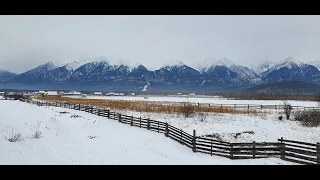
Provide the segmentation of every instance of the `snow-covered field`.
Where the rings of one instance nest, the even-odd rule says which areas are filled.
[[[241,160],[231,160],[227,158],[214,156],[198,153],[193,153],[192,150],[166,137],[162,134],[135,127],[131,127],[127,125],[88,113],[64,108],[52,107],[41,107],[17,101],[0,101],[0,130],[1,134],[0,143],[0,164],[180,164],[184,165],[189,164],[241,164],[245,165],[256,164],[295,164],[276,158]],[[193,120],[186,120],[179,123],[180,119],[173,119],[169,121],[175,125],[183,126],[185,123],[187,129],[199,128],[209,126],[203,131],[209,131],[210,127],[212,132],[218,130],[228,132],[261,127],[265,129],[272,129],[275,122],[268,123],[266,119],[260,126],[260,120],[240,118],[238,123],[237,118],[229,120],[226,116],[220,123],[212,123],[210,119],[205,126],[196,124],[188,127]],[[7,137],[13,128],[16,133],[21,133],[23,140],[18,142],[10,142],[4,138]],[[40,131],[42,132],[41,139],[36,139],[32,138],[37,121],[41,121]],[[288,126],[282,125],[284,134],[292,129]],[[245,122],[249,122],[249,124],[239,126]],[[275,133],[277,130],[269,131]],[[71,117],[77,115],[81,117]],[[257,127],[251,126],[255,124]]]
[[[216,97],[183,97],[157,96],[151,96],[146,99],[145,100],[143,96],[87,96],[85,99],[99,99],[114,100],[118,100],[139,101],[155,101],[164,102],[162,101],[169,102],[185,102],[200,103],[221,104],[243,104],[264,105],[283,105],[283,101],[277,100],[232,100]],[[318,107],[318,102],[310,101],[286,101],[293,106],[315,107]],[[65,97],[74,98],[79,98],[84,99],[84,98],[85,97],[77,96],[67,96]]]
[[[278,139],[282,137],[286,139],[313,143],[320,142],[320,127],[305,127],[296,121],[285,120],[279,121],[278,117],[281,113],[284,118],[285,116],[280,110],[264,110],[258,115],[230,114],[222,114],[212,113],[208,114],[206,118],[202,123],[198,115],[194,115],[194,117],[188,118],[184,118],[183,116],[176,114],[143,113],[131,111],[116,111],[120,113],[131,115],[137,117],[148,118],[159,121],[166,122],[176,127],[182,129],[191,135],[195,129],[198,136],[213,134],[218,134],[222,140],[232,142],[250,142],[254,141],[258,142],[277,142]],[[236,133],[240,133],[245,131],[253,131],[255,134],[244,133],[236,138],[234,137]]]

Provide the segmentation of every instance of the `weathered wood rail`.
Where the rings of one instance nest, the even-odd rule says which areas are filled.
[[[167,123],[159,121],[144,118],[125,115],[110,110],[86,105],[54,102],[43,102],[21,99],[21,101],[40,106],[51,106],[67,108],[86,112],[105,117],[109,119],[140,128],[145,128],[151,131],[154,131],[158,133],[164,133],[166,137],[168,137],[192,149],[193,152],[198,152],[213,155],[226,157],[232,159],[247,159],[256,158],[279,157],[283,160],[289,161],[301,164],[312,165],[320,165],[320,143],[311,143],[295,141],[292,140],[278,139],[278,142],[260,142],[238,143],[231,143],[198,136],[196,136],[196,131],[193,129],[193,135],[188,134],[181,129],[175,127]]]

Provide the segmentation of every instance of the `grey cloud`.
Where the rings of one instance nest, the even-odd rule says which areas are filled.
[[[111,60],[122,59],[132,64],[141,63],[152,69],[159,67],[169,61],[178,59],[188,64],[193,64],[204,59],[212,57],[218,58],[227,57],[236,63],[251,66],[265,60],[279,61],[291,55],[301,61],[320,59],[320,54],[318,50],[320,39],[320,16],[314,16],[0,16],[0,68],[10,70],[14,72],[22,72],[48,61],[54,60],[64,63],[73,61],[83,56],[98,57],[104,56]]]

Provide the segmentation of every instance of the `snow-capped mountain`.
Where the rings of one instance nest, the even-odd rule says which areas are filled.
[[[258,74],[259,75],[264,72],[268,70],[277,63],[270,61],[265,61],[261,63],[257,66],[253,68],[254,72]]]
[[[10,71],[0,69],[0,82],[2,82],[10,79],[16,76],[18,75],[16,73],[8,72]]]
[[[206,59],[197,64],[193,65],[197,68],[196,69],[203,73],[208,71],[210,68],[214,68],[216,66],[224,66],[229,68],[231,66],[235,64],[235,63],[230,60],[226,58],[225,58],[218,60],[214,58],[209,58],[207,59]]]
[[[314,61],[309,61],[306,63],[314,66],[319,69],[317,70],[320,70],[320,60],[312,60]]]
[[[217,90],[224,91],[244,89],[258,84],[288,81],[302,81],[320,84],[320,72],[318,68],[308,63],[303,63],[291,57],[285,59],[277,63],[267,62],[260,64],[257,68],[260,76],[253,70],[245,66],[237,64],[226,58],[217,60],[213,58],[207,59],[192,67],[187,65],[179,60],[170,61],[157,70],[149,70],[141,64],[130,65],[126,62],[120,59],[112,62],[102,56],[101,58],[81,58],[77,61],[58,66],[51,62],[44,64],[26,72],[18,75],[14,74],[1,83],[24,84],[32,86],[41,84],[47,87],[62,87],[92,89],[99,88],[116,90],[155,91],[159,90],[164,91],[213,91]],[[0,83],[1,81],[1,71],[0,73]]]
[[[234,78],[239,79],[234,81],[241,82],[245,82],[249,84],[257,84],[262,82],[261,78],[252,70],[246,67],[235,63],[229,59],[225,57],[224,58],[217,60],[212,58],[208,59],[206,59],[199,64],[198,64],[197,68],[200,72],[205,73],[209,71],[210,70],[215,69],[215,67],[225,67],[231,71],[237,74],[236,75]]]
[[[297,60],[293,57],[289,57],[277,63],[271,67],[266,71],[261,73],[262,78],[267,82],[270,83],[286,81],[301,81],[310,82],[317,81],[319,70],[315,67],[312,65],[307,64]]]
[[[39,66],[24,73],[20,74],[9,80],[8,81],[8,82],[21,83],[42,83],[41,78],[42,80],[41,76],[46,73],[56,68],[57,66],[51,61],[47,63]]]

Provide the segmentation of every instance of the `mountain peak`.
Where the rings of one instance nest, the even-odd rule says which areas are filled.
[[[299,66],[303,64],[301,61],[299,61],[296,59],[290,56],[291,57],[288,57],[280,61],[278,64],[284,64],[293,63]]]
[[[200,63],[197,65],[196,66],[197,68],[200,72],[204,72],[211,68],[214,68],[216,66],[224,66],[228,68],[229,68],[233,65],[237,65],[234,62],[229,59],[225,57],[223,58],[222,58],[218,60],[214,58],[208,58],[204,60]]]
[[[169,67],[178,66],[178,67],[186,65],[181,61],[179,60],[172,60],[174,61],[167,62],[167,63],[162,66],[165,67]]]
[[[58,67],[56,61],[50,61],[42,65],[38,66],[38,68],[46,67],[48,70],[51,70],[57,67]]]
[[[308,64],[310,64],[318,68],[320,72],[320,60],[314,60],[312,61],[308,61]]]
[[[107,59],[103,58],[93,59],[93,60],[91,59],[79,58],[79,60],[74,61],[63,66],[67,69],[70,70],[75,70],[80,67],[88,63],[98,63],[105,62],[109,64],[109,61]]]

